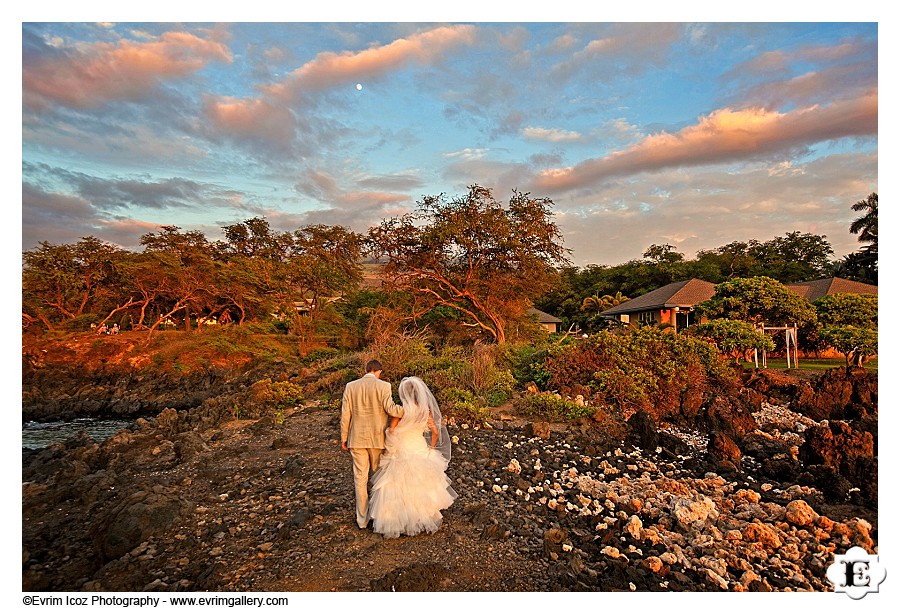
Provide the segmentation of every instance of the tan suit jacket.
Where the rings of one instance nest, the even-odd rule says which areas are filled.
[[[384,432],[387,425],[388,416],[403,417],[403,408],[393,402],[390,383],[377,378],[372,374],[367,374],[361,378],[350,382],[346,385],[343,395],[341,413],[341,442],[347,442],[347,448],[367,448],[384,449]]]

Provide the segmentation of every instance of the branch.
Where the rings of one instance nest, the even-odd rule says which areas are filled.
[[[573,330],[578,324],[573,322],[568,331],[558,340],[553,345],[560,345],[564,339],[568,337],[569,335],[573,333]],[[580,332],[580,329],[574,330],[574,332],[576,334]]]

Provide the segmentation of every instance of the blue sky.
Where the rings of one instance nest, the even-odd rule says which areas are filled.
[[[854,217],[849,205],[878,190],[878,24],[859,20],[826,23],[730,22],[573,22],[528,21],[296,22],[266,21],[28,22],[22,24],[22,249],[32,249],[40,240],[65,244],[90,235],[136,250],[140,236],[169,223],[219,239],[221,226],[261,215],[280,231],[315,223],[341,224],[362,232],[382,219],[411,211],[424,195],[459,195],[473,182],[492,188],[497,199],[507,201],[512,188],[553,199],[555,216],[574,264],[617,264],[639,256],[651,244],[669,243],[688,256],[738,240],[767,240],[794,230],[826,235],[839,257],[860,247],[847,228]]]

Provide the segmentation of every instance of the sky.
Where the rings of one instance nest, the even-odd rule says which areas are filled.
[[[734,241],[767,240],[794,231],[825,235],[838,258],[862,247],[848,227],[857,214],[849,206],[878,190],[878,22],[857,19],[817,22],[658,21],[354,21],[216,20],[207,21],[22,21],[22,250],[32,249],[42,241],[62,245],[90,235],[135,251],[142,235],[172,224],[219,240],[223,226],[262,216],[277,231],[291,231],[309,224],[340,224],[362,233],[382,220],[411,212],[425,195],[461,196],[472,183],[491,188],[497,201],[507,202],[513,189],[550,200],[573,265],[618,264],[639,257],[652,244],[669,244],[688,258]]]

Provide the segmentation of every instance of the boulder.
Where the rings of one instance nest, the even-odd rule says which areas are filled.
[[[802,499],[798,499],[788,503],[785,509],[785,515],[788,522],[803,527],[814,526],[820,515],[814,511],[811,506]]]
[[[858,368],[835,368],[825,372],[815,380],[800,386],[795,397],[790,401],[790,409],[816,420],[856,420],[869,416],[877,416],[877,373]]]
[[[856,461],[861,458],[874,456],[874,442],[871,434],[867,432],[855,431],[848,422],[838,421],[830,421],[827,426],[813,426],[806,430],[806,440],[800,448],[799,453],[800,460],[806,464],[822,464],[837,469],[841,474],[848,476],[854,473]]]
[[[757,430],[757,425],[748,405],[735,398],[717,396],[712,399],[710,403],[701,410],[697,417],[697,427],[708,432],[720,432],[732,436],[739,436]]]
[[[538,437],[542,439],[549,439],[551,430],[549,422],[537,422],[533,423],[527,423],[524,427],[525,434],[529,437]]]
[[[647,413],[643,410],[639,410],[628,419],[627,424],[630,429],[631,438],[637,441],[642,449],[653,452],[659,444],[659,434],[653,421]]]
[[[148,491],[137,491],[95,519],[90,529],[90,534],[97,552],[101,559],[108,561],[118,559],[152,536],[160,534],[168,529],[180,518],[190,512],[192,506],[173,491],[158,486]]]
[[[711,437],[707,446],[707,451],[710,456],[712,461],[716,462],[729,461],[737,466],[740,462],[742,454],[740,449],[734,441],[724,433],[715,433]]]
[[[770,369],[764,369],[753,372],[744,384],[746,388],[774,401],[778,404],[789,402],[796,397],[801,386],[797,379],[779,371]]]
[[[706,526],[707,520],[712,521],[718,519],[718,512],[715,504],[711,498],[699,494],[694,498],[674,497],[670,503],[670,511],[678,523],[683,529],[690,530],[699,530]]]

